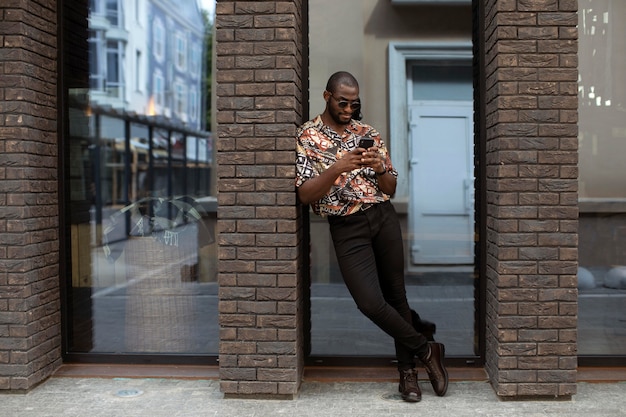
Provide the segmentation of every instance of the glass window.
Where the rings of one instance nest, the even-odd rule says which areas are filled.
[[[110,24],[114,27],[121,27],[122,25],[121,18],[122,20],[121,5],[120,0],[106,0],[106,17]]]
[[[579,82],[578,86],[579,108],[579,276],[579,323],[578,346],[580,355],[626,355],[626,349],[623,340],[626,317],[626,180],[626,171],[623,160],[626,153],[626,74],[626,56],[623,52],[626,48],[626,26],[622,18],[626,15],[626,2],[607,0],[579,0]]]
[[[135,90],[139,92],[143,91],[142,64],[142,54],[140,50],[136,50],[135,65]]]
[[[103,64],[106,60],[104,52],[104,31],[91,30],[89,33],[89,37],[88,41],[89,45],[89,57],[90,79],[90,89],[95,90],[104,91],[105,81],[105,67]]]
[[[472,69],[470,65],[451,61],[453,62],[441,62],[434,66],[428,64],[412,66],[413,88],[413,100],[433,100],[456,101],[472,100],[473,95],[472,80]]]
[[[154,20],[153,31],[153,47],[154,55],[158,62],[162,62],[164,58],[165,54],[165,30],[163,24],[161,20],[157,18]]]
[[[187,97],[185,84],[181,82],[176,82],[174,89],[174,108],[177,115],[179,117],[182,119],[186,119],[186,105]]]
[[[153,92],[154,96],[154,101],[158,108],[157,113],[152,114],[159,114],[160,109],[165,106],[164,97],[164,80],[163,76],[160,71],[157,71],[154,76],[154,88]]]
[[[75,35],[66,37],[64,50],[71,54],[62,71],[69,98],[64,112],[69,134],[63,137],[69,172],[65,180],[71,274],[65,301],[69,319],[66,334],[68,353],[144,355],[170,354],[187,355],[217,355],[218,347],[215,224],[216,220],[216,199],[211,190],[213,173],[212,136],[201,129],[204,123],[196,107],[191,107],[196,117],[183,126],[180,122],[186,115],[187,101],[193,99],[194,106],[204,98],[202,79],[172,74],[173,65],[162,63],[166,50],[164,22],[172,22],[172,32],[185,33],[199,48],[203,48],[207,23],[194,2],[163,1],[135,3],[116,0],[90,0],[90,18],[78,22],[73,14],[64,21],[65,30]],[[126,9],[132,13],[146,10],[145,21],[154,22],[145,29],[131,16],[123,16]],[[167,113],[168,100],[174,104],[177,115]]]
[[[189,117],[190,121],[194,121],[197,120],[198,116],[198,92],[196,88],[192,88],[190,89],[189,98]]]
[[[186,39],[184,34],[179,32],[176,36],[176,58],[175,60],[178,71],[185,71],[187,66],[187,44]]]
[[[381,134],[389,148],[405,150],[405,168],[400,168],[401,161],[391,160],[395,167],[405,171],[399,180],[407,183],[407,195],[391,199],[401,222],[404,251],[403,257],[405,268],[405,281],[409,305],[424,319],[437,324],[435,339],[446,344],[446,353],[451,356],[473,358],[479,355],[476,314],[474,263],[473,143],[473,88],[471,52],[439,51],[434,55],[429,49],[420,50],[422,35],[403,25],[390,4],[378,1],[375,9],[369,2],[336,2],[332,9],[310,1],[310,92],[311,105],[309,118],[313,118],[324,110],[321,94],[332,71],[328,72],[328,62],[344,63],[360,82],[363,122],[373,125]],[[317,361],[327,357],[394,357],[394,341],[360,312],[345,286],[335,253],[327,220],[310,212],[311,254],[311,354]],[[403,81],[390,85],[368,75],[376,73],[384,74],[390,64],[385,61],[391,43],[400,38],[418,52],[403,57]],[[391,95],[403,99],[404,120],[412,120],[410,125],[405,124],[406,136],[389,137],[387,113],[390,108],[386,98]],[[323,47],[333,42],[332,30],[318,30],[346,25],[345,16],[351,17],[348,43],[361,46],[352,49]],[[353,8],[358,3],[357,10],[365,15],[385,15],[386,19],[378,19],[376,35],[368,32]],[[444,31],[430,34],[445,43]],[[423,130],[414,129],[419,117],[424,121]],[[419,17],[420,11],[407,8],[406,13]],[[362,54],[362,45],[367,45],[367,57]],[[452,154],[455,163],[451,164],[449,159]],[[433,183],[432,178],[443,179]],[[432,140],[434,130],[437,141]]]
[[[201,66],[201,51],[198,45],[194,44],[191,49],[190,70],[190,74],[195,78],[200,74]]]
[[[115,40],[111,40],[107,42],[106,57],[106,91],[109,96],[117,98],[123,98],[124,92],[124,82],[123,78],[124,70],[124,49],[125,45],[123,42]]]

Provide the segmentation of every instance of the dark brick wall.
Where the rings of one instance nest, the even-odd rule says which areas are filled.
[[[57,141],[57,25],[56,0],[12,0],[2,2],[0,8],[0,390],[27,390],[46,378],[60,365],[61,357],[60,299],[59,282],[59,243]]]
[[[486,369],[497,394],[504,397],[544,396],[567,397],[576,393],[577,341],[577,245],[578,235],[577,176],[577,0],[486,0],[481,3],[484,21],[485,105],[486,225],[482,239],[486,239],[486,349]]]
[[[218,1],[216,9],[216,63],[217,127],[219,266],[220,377],[222,390],[227,396],[264,395],[289,396],[297,393],[302,376],[304,349],[303,323],[304,289],[300,255],[302,222],[294,188],[295,130],[303,120],[303,98],[305,94],[303,75],[303,17],[301,0],[287,1]]]

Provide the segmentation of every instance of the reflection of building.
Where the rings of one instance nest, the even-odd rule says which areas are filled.
[[[209,191],[212,154],[211,137],[200,131],[203,127],[202,90],[203,82],[204,20],[196,2],[179,3],[169,0],[90,0],[89,5],[89,87],[90,137],[99,139],[90,145],[92,157],[87,163],[95,162],[96,192],[99,199],[98,211],[102,204],[118,204],[136,200],[153,192],[176,194],[204,194]],[[74,118],[70,128],[73,134],[78,124]],[[172,170],[178,174],[170,176]]]
[[[173,0],[151,0],[148,18],[150,23],[149,38],[150,51],[148,83],[155,114],[162,114],[179,120],[195,128],[200,128],[201,98],[204,24],[196,2],[181,2]]]
[[[89,18],[90,74],[90,91],[92,104],[111,107],[140,114],[165,116],[175,122],[181,122],[191,129],[203,128],[201,113],[204,25],[200,11],[196,2],[179,2],[172,0],[91,0]]]
[[[118,267],[79,254],[99,245],[101,218],[93,221],[91,207],[108,206],[102,216],[135,198],[132,187],[147,183],[147,193],[177,194],[190,184],[187,168],[205,169],[190,155],[204,155],[200,145],[194,152],[185,138],[207,136],[195,130],[188,104],[182,102],[196,83],[191,72],[188,92],[174,85],[194,56],[173,56],[157,68],[164,80],[147,71],[154,51],[189,51],[191,39],[173,26],[188,19],[163,12],[181,8],[178,3],[69,0],[39,0],[43,8],[30,7],[32,2],[16,2],[23,19],[0,28],[10,53],[1,55],[4,76],[18,86],[0,85],[5,113],[0,129],[3,163],[0,265],[0,357],[3,361],[0,389],[29,389],[53,373],[63,361],[144,361],[213,362],[219,352],[223,390],[229,394],[292,395],[298,391],[310,350],[311,330],[311,281],[309,217],[296,202],[293,184],[293,134],[300,121],[321,110],[320,89],[335,65],[348,68],[361,79],[365,118],[384,131],[406,175],[397,202],[409,214],[414,183],[409,182],[410,163],[409,122],[440,116],[419,103],[445,91],[447,116],[459,109],[456,126],[466,127],[471,113],[474,132],[469,136],[474,153],[455,154],[455,162],[473,158],[476,184],[456,181],[466,202],[474,200],[477,275],[472,280],[469,312],[447,311],[454,321],[468,320],[472,355],[449,358],[454,365],[484,365],[500,396],[564,396],[574,395],[579,348],[624,331],[618,315],[624,313],[623,292],[605,298],[601,288],[589,298],[577,291],[578,242],[578,117],[577,70],[590,55],[577,55],[578,19],[575,1],[533,2],[460,1],[376,0],[314,1],[218,2],[216,78],[219,167],[219,262],[204,267],[219,271],[219,286],[199,295],[214,302],[215,310],[197,320],[218,334],[191,354],[145,356],[141,352],[91,351],[93,333],[108,331],[94,325],[94,293],[123,296],[119,288],[108,288],[89,273]],[[586,307],[597,301],[612,306],[589,318],[592,336],[583,338],[577,323],[586,321]],[[162,168],[162,176],[146,175],[133,181],[132,148],[137,148],[138,166]],[[186,265],[181,276],[185,291],[195,285],[195,265]],[[600,54],[621,70],[620,53]],[[592,157],[608,154],[592,140],[588,154]],[[610,87],[612,106],[619,106],[618,83]],[[103,313],[113,327],[122,308]],[[459,77],[464,82],[457,88],[429,90],[433,83],[447,88]],[[585,132],[586,104],[580,103],[581,131]],[[468,110],[469,68],[472,76],[472,108]],[[361,330],[343,326],[340,339]],[[446,161],[438,154],[433,168],[446,168]],[[448,309],[448,298],[433,297],[432,301]],[[431,187],[442,173],[428,171]],[[610,134],[622,135],[621,117]],[[599,238],[622,236],[609,228]],[[612,201],[603,210],[625,211]],[[113,342],[120,335],[111,331],[105,338]],[[89,17],[88,4],[101,15]],[[89,57],[99,69],[89,72]],[[617,338],[610,347],[624,350]],[[207,353],[208,342],[221,346]],[[604,350],[596,360],[608,362]],[[322,312],[334,313],[336,303]],[[584,75],[585,97],[590,98]],[[435,139],[420,145],[438,145]],[[410,262],[421,262],[417,253]]]

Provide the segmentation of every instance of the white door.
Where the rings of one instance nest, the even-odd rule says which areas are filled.
[[[445,265],[474,264],[474,191],[473,160],[473,111],[471,102],[423,102],[414,104],[410,109],[410,192],[409,223],[411,231],[411,260],[413,265]]]

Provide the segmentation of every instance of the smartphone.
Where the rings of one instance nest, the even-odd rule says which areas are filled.
[[[374,139],[370,138],[362,138],[359,140],[358,147],[366,149],[370,149],[369,148],[374,146]]]

